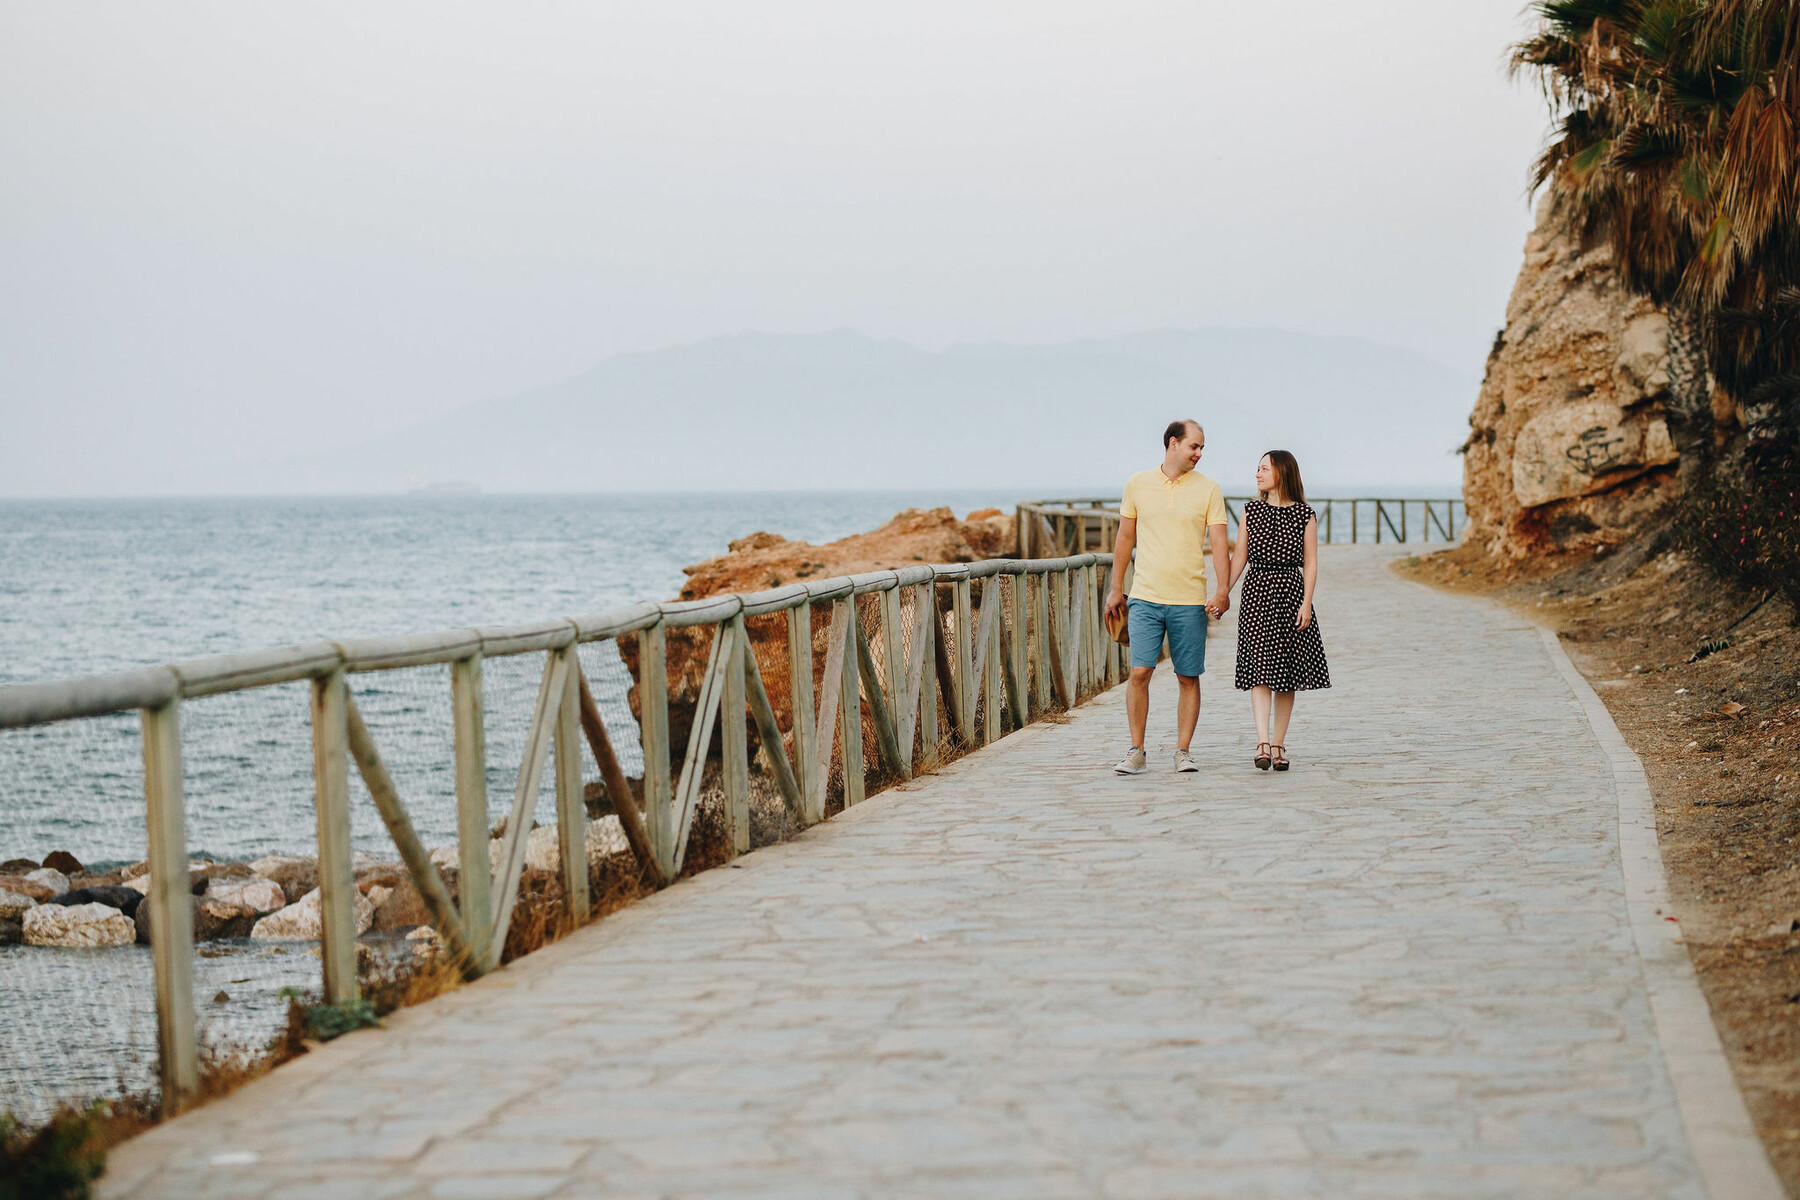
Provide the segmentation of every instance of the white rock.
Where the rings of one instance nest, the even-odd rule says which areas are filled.
[[[122,886],[129,887],[147,895],[151,885],[151,876],[147,872],[124,880]]]
[[[254,875],[261,877],[269,877],[271,873],[285,866],[300,863],[306,860],[294,856],[270,855],[258,859],[248,864]]]
[[[286,897],[280,885],[271,880],[258,878],[244,879],[230,879],[219,877],[209,881],[206,894],[208,898],[247,908],[260,914],[270,914],[286,906]]]
[[[321,918],[321,890],[316,888],[302,896],[300,900],[258,920],[251,933],[252,938],[275,939],[317,940],[320,934]],[[355,930],[358,935],[366,932],[373,920],[374,906],[359,892],[353,892],[355,904]]]
[[[393,888],[381,885],[375,885],[370,887],[365,894],[372,907],[378,909],[393,893]]]
[[[22,918],[23,938],[28,945],[55,947],[91,947],[133,944],[136,939],[135,923],[118,910],[102,904],[90,903],[79,905],[41,905],[27,911]]]
[[[1617,405],[1598,401],[1553,408],[1531,419],[1520,429],[1514,444],[1512,468],[1514,491],[1521,506],[1532,507],[1605,489],[1653,467],[1675,462],[1677,456],[1665,422],[1659,418],[1629,416]]]
[[[457,868],[459,864],[459,852],[457,846],[440,846],[430,852],[429,859],[435,865],[441,868]]]
[[[588,862],[592,864],[615,852],[627,849],[628,845],[616,816],[610,815],[586,823],[586,849]],[[560,870],[560,838],[556,826],[545,826],[532,831],[527,838],[526,865],[529,869],[551,871]]]
[[[0,888],[0,919],[18,920],[30,909],[37,907],[37,902],[28,896],[6,890]]]
[[[40,868],[27,873],[24,877],[26,881],[48,887],[59,895],[70,890],[70,881],[64,873],[53,868]]]

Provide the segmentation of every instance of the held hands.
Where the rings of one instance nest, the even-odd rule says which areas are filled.
[[[1312,607],[1310,601],[1303,601],[1298,608],[1296,618],[1296,628],[1303,631],[1310,625],[1312,617]]]
[[[1209,615],[1215,619],[1221,618],[1230,608],[1229,592],[1223,590],[1216,593],[1211,601],[1205,607]]]

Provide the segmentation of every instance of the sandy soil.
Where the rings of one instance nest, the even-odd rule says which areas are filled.
[[[1535,578],[1510,577],[1471,547],[1400,562],[1402,574],[1443,588],[1486,594],[1559,632],[1572,659],[1586,675],[1645,766],[1656,803],[1659,839],[1686,942],[1744,1096],[1788,1194],[1800,1198],[1800,841],[1800,628],[1786,599],[1728,588],[1655,537],[1590,560],[1541,562]]]

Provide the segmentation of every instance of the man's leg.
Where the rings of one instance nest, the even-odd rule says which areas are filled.
[[[1196,727],[1201,705],[1200,681],[1198,677],[1178,675],[1179,690],[1178,715],[1178,750],[1188,750]]]
[[[1196,727],[1201,704],[1199,677],[1204,671],[1206,635],[1206,615],[1203,605],[1170,607],[1168,621],[1171,661],[1179,683],[1179,697],[1177,717],[1178,751],[1188,751]]]
[[[1163,644],[1165,633],[1164,606],[1132,598],[1128,603],[1128,623],[1131,663],[1126,699],[1129,730],[1133,748],[1144,749],[1149,706],[1149,685]]]
[[[1145,741],[1149,702],[1149,686],[1154,668],[1132,666],[1127,688],[1126,701],[1129,729],[1133,747],[1143,749]]]

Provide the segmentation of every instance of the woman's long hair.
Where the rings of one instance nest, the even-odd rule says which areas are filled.
[[[1269,459],[1275,478],[1277,489],[1287,501],[1294,503],[1305,503],[1304,489],[1297,461],[1289,451],[1277,449],[1266,452],[1265,457]],[[1260,498],[1266,502],[1270,499],[1268,492],[1259,492]]]

